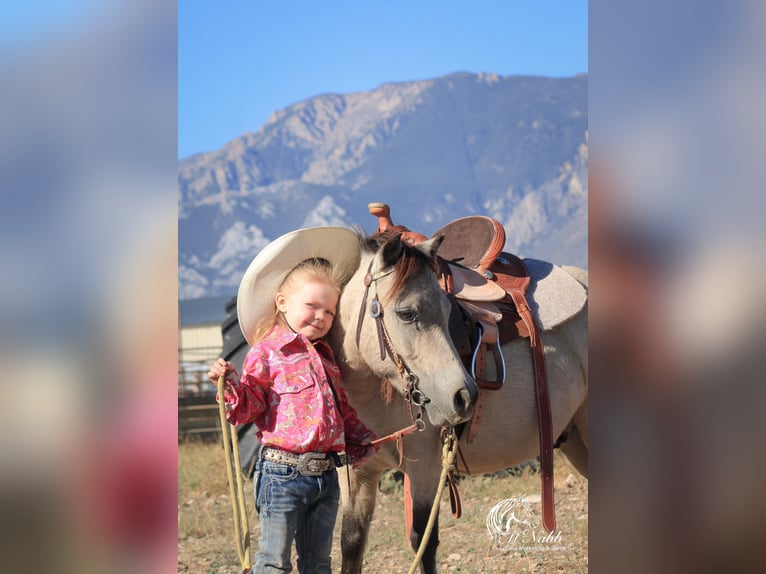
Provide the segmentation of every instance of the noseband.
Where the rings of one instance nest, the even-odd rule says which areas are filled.
[[[430,400],[418,387],[419,379],[408,367],[399,354],[395,351],[383,319],[383,309],[377,296],[377,287],[369,308],[369,314],[375,320],[380,352],[380,360],[384,362],[388,354],[395,363],[399,374],[405,382],[404,393],[404,398],[410,405],[410,412],[415,423],[423,430],[424,426],[422,419],[424,407]],[[376,274],[372,272],[374,257],[370,262],[364,278],[365,289],[358,317],[356,336],[356,344],[359,349],[362,326],[367,309],[367,302],[370,286],[378,280],[392,273],[393,269]],[[412,406],[418,407],[418,413],[413,413]]]

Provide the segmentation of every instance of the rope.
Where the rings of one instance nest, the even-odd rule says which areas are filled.
[[[237,434],[231,432],[231,427],[226,419],[224,393],[224,377],[220,376],[218,382],[219,412],[220,416],[223,442],[226,460],[226,467],[232,505],[235,534],[235,542],[240,562],[245,573],[251,569],[250,547],[250,535],[247,511],[244,492],[244,486],[240,470],[240,457]],[[234,460],[232,469],[232,449]],[[236,473],[236,488],[234,477]]]
[[[454,431],[454,427],[450,427],[449,431],[446,435],[444,441],[442,455],[442,470],[439,481],[439,486],[436,493],[427,525],[422,537],[416,556],[412,564],[408,574],[414,574],[422,559],[427,544],[434,526],[438,513],[440,501],[446,484],[449,472],[453,469],[455,460],[457,443]]]

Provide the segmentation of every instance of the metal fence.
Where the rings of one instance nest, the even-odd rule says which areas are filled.
[[[185,397],[215,394],[216,388],[214,384],[208,380],[207,375],[211,365],[211,361],[187,361],[179,363],[178,368],[178,393],[179,399]]]
[[[201,438],[219,437],[221,432],[218,405],[215,399],[216,395],[216,386],[208,380],[207,375],[210,365],[210,360],[203,361],[187,361],[179,363],[178,374],[178,424],[179,440],[185,437],[195,436]]]

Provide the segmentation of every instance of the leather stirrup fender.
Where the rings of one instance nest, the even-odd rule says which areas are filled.
[[[408,474],[404,471],[404,488],[405,523],[406,537],[409,543],[410,542],[413,528],[413,504],[410,479]]]
[[[542,498],[543,526],[549,532],[553,532],[556,527],[554,499],[553,454],[552,422],[542,339],[535,323],[536,343],[532,350],[537,408],[539,433],[540,451]]]

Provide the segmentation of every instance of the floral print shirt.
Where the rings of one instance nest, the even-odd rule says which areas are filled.
[[[346,392],[339,383],[340,373],[330,346],[323,340],[312,342],[304,336],[278,325],[267,336],[252,347],[245,358],[242,375],[238,384],[227,388],[224,394],[228,421],[234,424],[254,422],[258,429],[257,435],[261,444],[300,454],[307,452],[345,452],[357,460],[364,458],[373,452],[368,450],[370,442],[376,438],[373,432],[360,421],[354,408],[349,404]],[[339,414],[328,379],[329,375],[337,393],[343,415]]]

